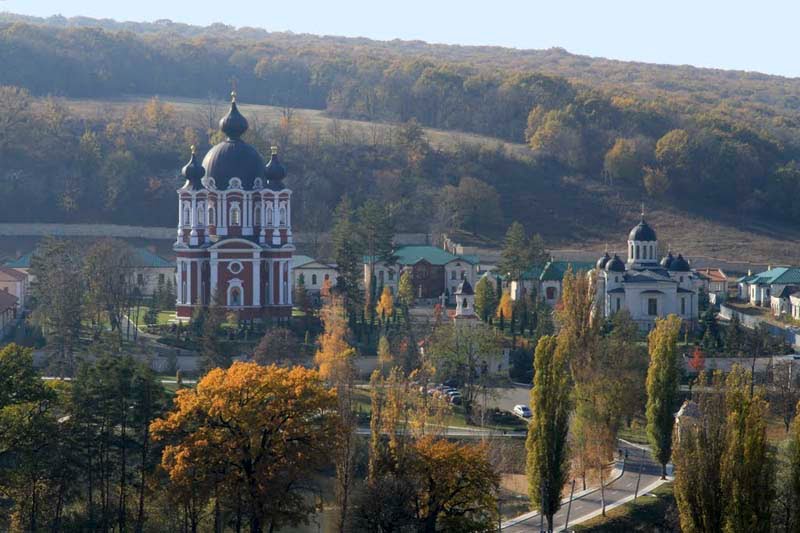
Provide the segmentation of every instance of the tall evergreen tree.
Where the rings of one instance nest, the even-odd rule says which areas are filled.
[[[570,399],[569,370],[563,353],[558,348],[559,341],[554,336],[545,336],[540,339],[537,345],[534,360],[534,379],[530,403],[532,414],[526,443],[527,457],[527,473],[530,499],[533,507],[538,509],[546,518],[549,532],[553,530],[553,517],[561,505],[561,493],[569,472],[569,459],[567,437],[571,403]]]
[[[484,322],[488,322],[489,318],[494,315],[498,304],[497,298],[492,281],[487,277],[482,277],[476,285],[474,290],[475,294],[475,310],[478,315]]]
[[[333,257],[336,264],[338,273],[337,282],[337,289],[344,298],[347,311],[352,319],[360,309],[364,298],[359,282],[363,271],[362,262],[362,248],[358,240],[352,207],[349,199],[346,195],[336,208],[333,215],[334,225],[331,234],[333,249]]]
[[[662,319],[657,319],[655,327],[648,336],[648,344],[650,360],[646,381],[647,395],[646,417],[648,438],[652,447],[654,457],[662,466],[662,479],[666,479],[666,466],[672,455],[672,437],[674,418],[679,397],[679,362],[677,350],[677,342],[682,321],[674,314]]]

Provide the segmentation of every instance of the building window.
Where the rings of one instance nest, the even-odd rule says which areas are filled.
[[[468,302],[466,298],[463,298],[462,305],[462,306],[464,309],[468,308]]]
[[[317,284],[317,274],[312,274],[312,280],[311,278],[312,284],[312,286],[316,286]]]
[[[266,213],[266,226],[271,227],[275,224],[274,223],[273,210],[271,206],[267,206]]]
[[[230,290],[229,297],[229,306],[236,307],[241,306],[241,291],[239,287],[235,287]]]
[[[451,272],[451,280],[456,280],[457,278],[457,274],[455,270],[454,270],[452,271]]]
[[[388,280],[390,281],[394,281],[394,271],[390,269],[389,271],[388,269]]]
[[[241,216],[240,211],[238,206],[235,206],[231,208],[231,226],[240,226],[241,222]]]
[[[635,247],[635,259],[640,259],[640,247],[641,246],[637,245]]]
[[[648,315],[651,316],[657,316],[657,299],[655,298],[649,298],[648,301]]]
[[[279,223],[281,227],[283,227],[287,225],[286,212],[286,208],[282,206],[281,206],[279,210]]]
[[[681,314],[685,314],[685,298],[681,298]]]
[[[204,216],[204,209],[202,205],[202,204],[197,207],[197,225],[202,227],[204,224],[205,217]]]
[[[188,203],[184,205],[183,214],[183,221],[182,221],[184,226],[189,226],[191,223],[191,208],[189,204]]]
[[[254,210],[254,225],[260,226],[262,225],[261,220],[261,210],[260,206],[256,206]]]
[[[546,290],[546,299],[550,300],[554,300],[556,297],[556,291],[555,287],[547,287]]]
[[[621,307],[621,300],[622,299],[618,298],[616,300],[616,311],[620,311]]]
[[[460,278],[461,280],[465,280],[466,276],[466,273],[463,269],[460,273]]]
[[[214,207],[209,207],[208,212],[208,225],[216,225],[216,220],[215,211]]]

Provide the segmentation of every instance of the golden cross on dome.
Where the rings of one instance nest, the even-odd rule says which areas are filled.
[[[643,203],[642,201],[641,206],[641,218],[644,219],[645,213],[644,201]]]
[[[274,145],[272,146],[271,147],[271,154],[273,155],[277,155],[278,153],[278,146]]]
[[[232,89],[230,95],[231,93],[231,102],[236,102],[237,90],[237,80],[234,76],[231,79],[231,85]]]
[[[192,156],[196,154],[196,147],[193,143],[190,148]]]

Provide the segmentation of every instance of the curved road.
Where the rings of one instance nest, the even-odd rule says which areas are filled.
[[[652,490],[663,482],[660,478],[661,468],[644,448],[621,440],[620,445],[628,455],[622,475],[608,484],[605,488],[606,511],[633,499],[638,479],[639,484],[638,493],[640,495]],[[573,525],[587,520],[601,513],[602,506],[601,491],[597,489],[591,489],[580,495],[576,494],[571,506],[569,524]],[[538,512],[530,512],[505,522],[500,527],[505,533],[539,532],[540,517]],[[564,531],[567,516],[568,504],[565,500],[555,516],[553,531]],[[621,468],[621,462],[616,468]]]

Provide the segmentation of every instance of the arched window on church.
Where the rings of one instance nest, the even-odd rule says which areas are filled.
[[[635,245],[635,259],[640,259],[640,247],[639,245]]]
[[[286,210],[285,206],[281,206],[279,210],[279,223],[281,227],[287,226],[286,225]]]
[[[274,224],[273,210],[271,206],[268,205],[266,209],[266,226],[271,228]]]
[[[240,210],[238,206],[233,206],[230,212],[231,226],[241,226],[241,214]]]
[[[190,205],[188,202],[184,203],[183,212],[183,218],[182,222],[183,226],[190,226],[191,224],[191,207]]]
[[[204,207],[202,203],[197,207],[197,225],[199,226],[203,226],[205,218],[204,213]]]
[[[262,225],[261,220],[261,207],[257,204],[254,209],[254,224],[252,224],[256,226],[260,226]]]
[[[230,290],[229,296],[229,300],[228,305],[232,307],[236,307],[241,306],[241,288],[235,287]]]
[[[317,274],[312,274],[312,286],[316,286],[317,284]]]
[[[466,298],[463,298],[462,305],[462,306],[464,309],[468,308],[468,302]]]
[[[549,300],[554,300],[556,297],[556,291],[555,287],[547,287],[546,292],[546,299]]]
[[[209,226],[213,225],[216,226],[216,214],[214,206],[210,206],[208,210],[208,224]]]

